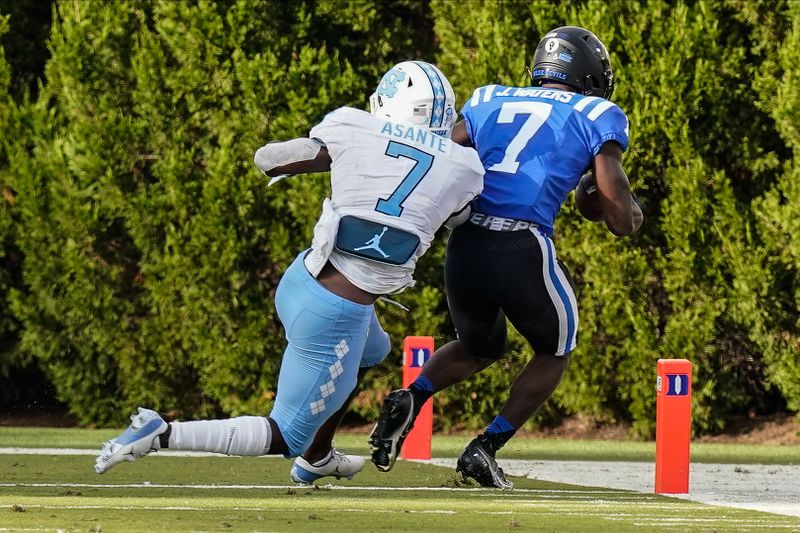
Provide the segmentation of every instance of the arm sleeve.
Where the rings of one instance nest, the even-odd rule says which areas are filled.
[[[300,138],[296,138],[286,141],[268,143],[257,150],[254,156],[254,162],[259,169],[265,174],[277,167],[306,160],[314,159],[318,154],[321,148],[324,144],[314,139]]]
[[[313,159],[318,154],[321,147],[325,147],[328,151],[331,158],[335,157],[334,153],[336,141],[341,137],[335,135],[337,125],[341,124],[342,107],[326,115],[322,121],[311,129],[308,138],[298,138],[280,142],[271,142],[258,149],[254,156],[254,163],[265,174],[276,167],[299,161]],[[274,177],[270,184],[277,181]]]

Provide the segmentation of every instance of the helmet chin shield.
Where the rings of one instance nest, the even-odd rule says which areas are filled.
[[[436,66],[422,61],[406,61],[396,65],[383,76],[375,91],[370,97],[370,112],[375,116],[402,123],[410,124],[448,138],[456,119],[455,100],[454,92],[448,80]]]
[[[539,86],[545,83],[560,83],[568,86],[582,94],[610,99],[614,89],[614,78],[607,49],[603,44],[591,31],[576,26],[566,26],[551,30],[540,41],[535,52],[531,74],[533,86]]]

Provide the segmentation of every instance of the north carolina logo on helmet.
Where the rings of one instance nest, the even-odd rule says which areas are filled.
[[[384,75],[376,91],[378,95],[385,96],[388,98],[392,98],[398,91],[398,83],[405,80],[406,76],[404,71],[392,69]]]

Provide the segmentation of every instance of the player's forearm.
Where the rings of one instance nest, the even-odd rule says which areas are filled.
[[[266,175],[272,177],[283,175],[317,172],[323,172],[329,170],[331,161],[330,157],[325,146],[315,139],[303,138],[297,138],[286,141],[268,143],[257,150],[254,157],[254,164]]]
[[[644,217],[643,212],[639,203],[635,196],[632,196],[631,199],[632,204],[633,226],[633,232],[637,232],[643,223]]]
[[[644,219],[643,213],[639,204],[633,195],[629,195],[630,200],[623,200],[624,207],[620,208],[608,209],[605,219],[606,224],[609,230],[616,236],[627,236],[638,231],[642,224]]]
[[[631,194],[630,184],[621,162],[621,148],[614,142],[607,142],[603,146],[593,161],[596,184],[604,219],[608,229],[616,236],[626,236],[638,230],[643,220],[641,209]]]
[[[601,203],[607,228],[616,236],[627,236],[635,231],[634,224],[634,220],[632,207],[626,204],[633,203],[629,200],[623,200],[621,201],[606,201]]]

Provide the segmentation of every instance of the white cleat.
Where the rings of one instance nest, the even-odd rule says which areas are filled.
[[[155,439],[167,429],[168,425],[157,412],[139,406],[137,414],[131,415],[131,424],[121,435],[104,443],[96,460],[95,469],[98,474],[102,474],[117,464],[124,461],[132,461],[158,449],[154,444]]]
[[[314,466],[301,457],[297,457],[291,469],[290,476],[294,482],[302,484],[313,484],[313,482],[323,477],[332,476],[338,479],[345,478],[352,479],[354,475],[361,471],[365,463],[364,458],[354,455],[346,455],[334,448],[331,458],[324,464],[320,466]]]

